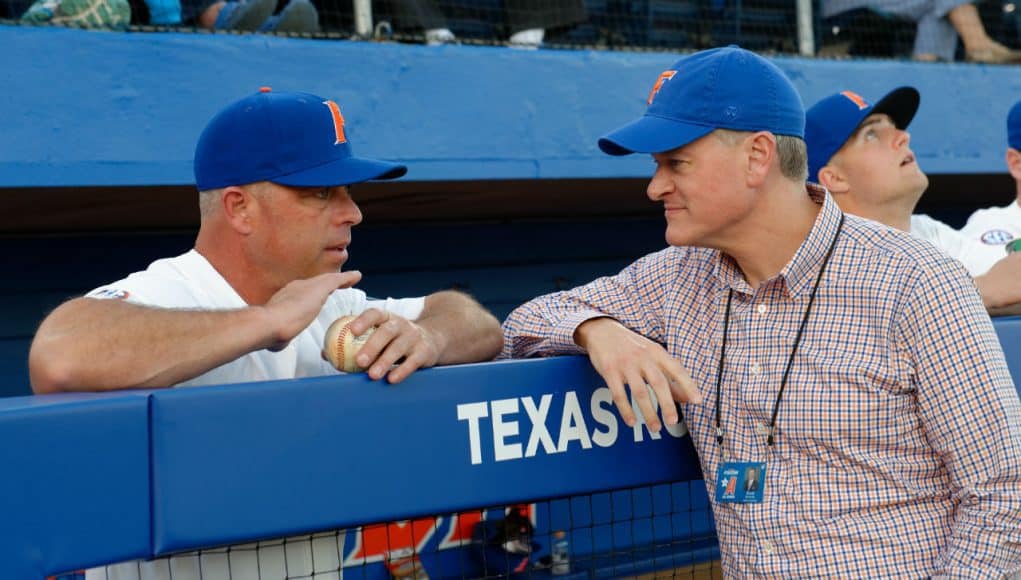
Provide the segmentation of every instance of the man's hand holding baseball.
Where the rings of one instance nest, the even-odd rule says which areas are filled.
[[[431,332],[422,326],[395,314],[377,309],[368,309],[349,325],[353,335],[361,335],[374,326],[375,330],[358,352],[356,362],[360,367],[367,368],[369,377],[377,381],[385,376],[390,383],[399,383],[416,370],[420,368],[436,366],[444,347],[441,343],[441,334]]]

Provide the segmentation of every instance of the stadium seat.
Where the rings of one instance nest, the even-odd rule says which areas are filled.
[[[701,27],[699,6],[696,2],[683,0],[649,0],[646,15],[648,27],[648,45],[681,48],[692,48],[698,46],[698,39]]]
[[[711,46],[735,44],[751,50],[797,53],[797,20],[795,3],[788,0],[712,0],[707,15],[711,22]]]

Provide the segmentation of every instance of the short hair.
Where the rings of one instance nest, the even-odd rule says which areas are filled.
[[[199,191],[199,203],[200,217],[204,218],[212,214],[215,210],[221,197],[223,188]]]
[[[785,135],[775,135],[781,172],[787,178],[796,181],[806,181],[808,177],[807,147],[805,141],[800,137]],[[723,142],[734,147],[740,139],[753,133],[752,132],[717,129],[712,133]]]
[[[223,192],[224,188],[212,189],[199,192],[199,203],[200,217],[205,217],[212,214],[217,208]],[[268,182],[255,182],[242,186],[254,195],[262,195]]]

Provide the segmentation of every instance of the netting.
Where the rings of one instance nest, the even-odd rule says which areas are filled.
[[[517,577],[614,578],[644,575],[660,578],[708,578],[720,575],[714,530],[702,481],[695,481],[634,488],[431,516],[406,521],[367,525],[345,531],[333,531],[196,551],[150,561],[124,563],[90,571],[86,577],[114,580],[161,578],[177,580],[203,579],[208,580],[248,578],[287,580],[346,578],[486,578]]]
[[[284,27],[277,32],[316,37],[352,38],[356,37],[431,44],[461,43],[482,44],[506,44],[523,47],[586,47],[628,49],[696,50],[734,43],[761,52],[832,56],[911,58],[914,54],[913,46],[923,19],[915,12],[881,10],[849,0],[806,1],[784,0],[419,0],[311,0],[319,16],[316,28]],[[130,0],[131,23],[136,29],[149,30],[151,24],[164,28],[214,26],[201,20],[201,14],[213,4],[212,0]],[[120,0],[29,0],[0,0],[0,19],[38,23],[57,22],[68,26],[119,27],[122,21],[112,16],[104,22],[72,17],[46,17],[45,7],[70,6],[64,12],[81,11],[85,5],[119,6]],[[957,36],[968,36],[969,27],[1008,47],[1018,47],[1020,23],[1014,0],[991,0],[970,6],[977,7],[978,20],[958,26]],[[247,3],[261,2],[278,15],[301,0],[243,0]],[[947,42],[956,42],[949,13],[937,18],[951,37]],[[954,58],[968,58],[968,46],[958,41],[952,53]],[[221,22],[215,28],[229,30],[237,25]],[[799,32],[798,20],[808,25],[807,31]]]

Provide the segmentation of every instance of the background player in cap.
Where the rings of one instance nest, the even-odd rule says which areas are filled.
[[[314,95],[264,90],[227,106],[211,120],[199,138],[194,159],[202,223],[193,250],[183,255],[154,262],[149,268],[63,304],[43,321],[30,350],[30,375],[36,393],[213,384],[324,375],[337,372],[320,355],[327,325],[342,315],[361,314],[351,326],[356,335],[380,325],[361,351],[372,378],[399,382],[419,367],[490,359],[499,352],[501,341],[498,321],[465,294],[447,290],[422,298],[373,300],[354,288],[362,274],[342,271],[353,229],[363,218],[347,187],[367,180],[396,178],[407,172],[405,166],[354,156],[338,104]]]
[[[961,229],[962,233],[983,243],[992,246],[1003,246],[1009,242],[1021,239],[1021,100],[1013,105],[1008,114],[1007,121],[1008,146],[1005,156],[1006,165],[1015,183],[1015,199],[1005,206],[979,209],[970,216],[965,226]]]
[[[806,134],[809,162],[809,179],[823,184],[845,212],[872,219],[930,242],[964,264],[972,276],[987,308],[994,313],[1021,301],[1021,256],[1008,257],[1003,244],[991,245],[983,244],[926,215],[911,213],[928,186],[928,178],[921,170],[910,146],[910,136],[906,129],[914,117],[920,102],[919,92],[911,87],[901,87],[892,91],[873,105],[851,90],[838,93],[821,100],[807,111]]]
[[[821,188],[807,183],[803,104],[790,82],[772,63],[743,49],[729,47],[699,52],[680,60],[656,80],[645,116],[599,140],[600,147],[609,154],[647,153],[656,161],[647,196],[664,207],[668,248],[640,259],[619,273],[566,292],[539,297],[518,308],[506,319],[504,357],[587,353],[628,425],[642,418],[654,428],[677,422],[679,400],[702,463],[719,536],[723,568],[727,577],[858,577],[1001,576],[1021,568],[1021,408],[993,327],[965,270],[929,244],[868,220],[845,214]],[[726,481],[752,467],[761,474],[759,491],[743,494],[728,493]]]

